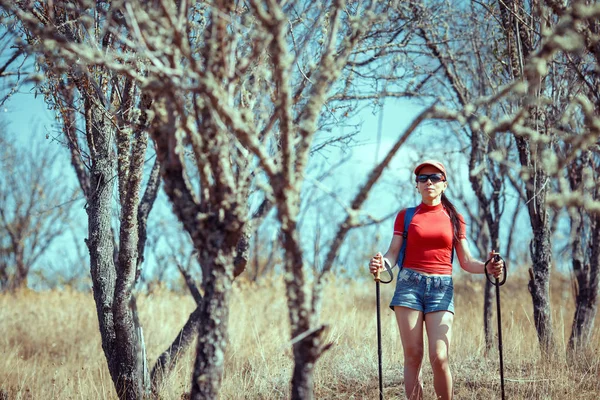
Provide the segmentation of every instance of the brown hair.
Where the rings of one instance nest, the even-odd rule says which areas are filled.
[[[450,217],[453,228],[453,243],[455,244],[459,241],[460,228],[460,224],[459,215],[455,207],[446,196],[445,193],[442,193],[441,198],[441,202]]]

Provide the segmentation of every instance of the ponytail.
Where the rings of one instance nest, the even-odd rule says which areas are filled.
[[[441,202],[450,217],[451,222],[453,227],[453,243],[455,244],[459,241],[460,229],[460,221],[458,215],[459,215],[455,207],[446,196],[445,193],[442,193],[441,198]]]

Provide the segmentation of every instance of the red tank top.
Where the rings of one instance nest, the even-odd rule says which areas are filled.
[[[404,266],[419,272],[433,274],[452,275],[452,269],[451,259],[453,246],[453,230],[449,215],[441,203],[435,206],[431,206],[421,203],[417,208],[408,229],[408,239],[404,261]],[[406,210],[398,212],[394,226],[394,235],[404,235],[404,217]],[[463,217],[459,214],[460,227],[459,240],[466,237],[466,227]]]

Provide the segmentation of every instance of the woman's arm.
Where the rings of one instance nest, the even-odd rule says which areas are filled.
[[[403,237],[398,235],[394,235],[391,242],[388,250],[383,256],[383,258],[387,259],[391,267],[393,267],[397,260],[403,241]],[[369,264],[371,273],[375,273],[378,269],[381,270],[384,268],[383,264],[380,262],[378,256],[381,254],[379,253],[371,259]]]
[[[403,241],[403,237],[398,235],[394,235],[387,251],[383,257],[388,260],[388,261],[393,268],[398,258]]]
[[[481,274],[485,273],[485,263],[474,258],[470,252],[467,239],[461,239],[455,249],[462,269],[470,273]],[[493,261],[488,264],[488,272],[498,278],[502,272],[504,261]],[[491,251],[490,258],[497,253]]]

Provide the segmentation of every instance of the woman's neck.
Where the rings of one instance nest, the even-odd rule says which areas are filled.
[[[430,206],[436,206],[440,204],[441,204],[441,197],[435,197],[437,198],[427,199],[423,198],[422,201],[423,204]]]

